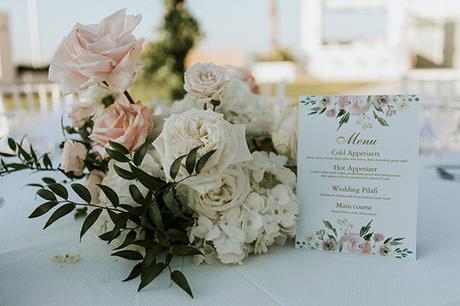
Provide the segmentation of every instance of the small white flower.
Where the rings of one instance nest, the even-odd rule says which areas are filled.
[[[284,185],[277,185],[269,192],[274,198],[278,204],[277,208],[277,212],[280,217],[280,224],[284,227],[288,228],[295,225],[296,216],[298,213],[298,205],[296,197],[291,190],[290,190]]]
[[[225,264],[239,264],[246,257],[246,253],[244,247],[244,241],[245,239],[243,231],[239,228],[234,226],[230,226],[225,224],[220,224],[219,226],[221,230],[219,237],[213,240],[213,243],[216,250],[218,258]]]

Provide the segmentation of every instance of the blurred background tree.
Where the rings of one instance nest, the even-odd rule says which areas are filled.
[[[184,96],[185,92],[183,88],[185,65],[185,60],[188,53],[198,42],[202,36],[197,20],[190,13],[186,6],[185,0],[164,0],[165,6],[165,13],[163,23],[160,29],[159,38],[147,45],[142,57],[144,65],[144,69],[139,86],[144,92],[137,93],[138,99],[141,96],[169,101],[180,99]]]

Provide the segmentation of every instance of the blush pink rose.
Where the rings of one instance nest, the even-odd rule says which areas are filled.
[[[379,241],[383,241],[384,239],[384,235],[381,233],[374,233],[374,240],[378,242]]]
[[[370,109],[370,105],[367,101],[367,97],[353,96],[343,96],[339,98],[338,105],[340,109],[343,109],[350,113],[351,115],[356,116],[366,112]]]
[[[151,112],[148,108],[144,106],[139,102],[135,104],[131,104],[123,94],[115,103],[108,107],[100,117],[96,118],[92,134],[88,137],[96,143],[95,150],[104,158],[109,157],[104,148],[109,147],[109,140],[121,144],[131,152],[135,150],[144,143],[146,139],[153,129],[153,116]]]
[[[126,9],[122,9],[104,19],[98,24],[86,25],[76,24],[72,30],[62,41],[52,59],[49,71],[49,80],[60,83],[63,94],[72,93],[103,81],[107,83],[110,89],[117,92],[123,92],[131,85],[137,73],[141,70],[140,55],[144,39],[136,39],[132,32],[142,19],[142,15],[126,15]]]
[[[363,242],[365,243],[360,244],[359,248],[360,248],[362,254],[370,255],[372,250],[372,246],[370,242],[368,241]]]
[[[86,158],[87,154],[87,150],[85,146],[79,142],[71,141],[65,141],[61,161],[60,169],[67,173],[72,173],[77,176],[82,175],[84,167],[84,162]]]
[[[84,125],[87,120],[89,120],[94,113],[94,111],[93,107],[87,104],[75,104],[71,109],[68,115],[71,121],[73,127],[77,127],[78,128]]]
[[[340,240],[348,250],[349,252],[354,253],[359,253],[360,251],[360,245],[363,239],[361,238],[359,234],[355,233],[351,233],[345,235],[340,238]]]

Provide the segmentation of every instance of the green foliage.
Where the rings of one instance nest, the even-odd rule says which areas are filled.
[[[183,88],[183,75],[185,71],[185,60],[188,53],[196,44],[202,36],[197,22],[187,9],[184,0],[164,0],[166,10],[160,32],[159,38],[155,41],[148,44],[142,57],[144,65],[144,68],[141,82],[147,85],[156,91],[156,98],[163,99],[170,101],[181,99],[185,92]]]
[[[80,240],[89,229],[93,226],[104,211],[108,214],[114,225],[108,232],[101,234],[99,238],[109,243],[126,232],[122,243],[115,247],[113,255],[137,262],[130,273],[124,281],[128,281],[140,276],[139,290],[143,289],[167,268],[169,268],[171,280],[192,297],[192,291],[184,275],[179,271],[172,271],[170,264],[174,256],[190,256],[202,254],[197,248],[189,244],[187,229],[194,224],[193,214],[186,206],[181,203],[176,191],[177,184],[186,179],[198,174],[215,151],[211,151],[198,159],[197,148],[179,158],[172,175],[174,179],[182,166],[190,175],[177,182],[167,182],[153,176],[138,168],[146,152],[145,148],[152,140],[147,140],[146,144],[140,147],[134,154],[130,154],[122,145],[112,142],[110,151],[112,156],[122,157],[123,162],[128,164],[129,170],[118,167],[114,169],[120,176],[132,180],[136,180],[148,188],[148,192],[145,196],[134,183],[128,187],[132,198],[139,206],[133,206],[121,202],[117,193],[108,186],[98,185],[109,201],[106,205],[99,205],[92,203],[91,193],[84,185],[77,183],[72,183],[69,188],[53,179],[48,177],[42,179],[45,184],[32,184],[39,188],[36,194],[45,201],[34,210],[29,217],[34,218],[42,216],[57,207],[46,222],[45,228],[72,212],[78,207],[92,209],[83,222],[80,234]],[[74,202],[69,194],[72,190],[81,200]],[[133,250],[131,246],[136,246],[138,250]]]

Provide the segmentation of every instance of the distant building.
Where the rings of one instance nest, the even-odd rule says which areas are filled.
[[[303,0],[302,5],[301,46],[306,56],[307,64],[306,69],[313,77],[324,80],[371,80],[398,79],[413,67],[436,68],[453,68],[460,69],[460,7],[457,0]],[[337,34],[331,36],[332,30]]]
[[[9,19],[7,14],[0,12],[0,85],[9,85],[14,83],[16,79],[16,69],[12,57],[12,47],[9,26]]]

